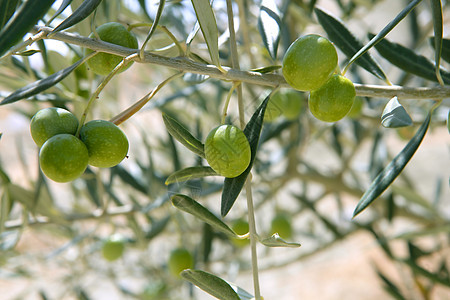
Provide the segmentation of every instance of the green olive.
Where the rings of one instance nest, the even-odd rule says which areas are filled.
[[[288,239],[292,237],[292,228],[290,218],[285,214],[277,214],[271,221],[271,230],[272,234],[277,233],[283,238]]]
[[[127,155],[129,144],[126,136],[120,128],[111,122],[103,120],[93,120],[83,125],[80,131],[80,138],[85,144],[89,153],[89,164],[96,167],[105,168],[112,167],[120,163]]]
[[[246,136],[238,127],[231,125],[221,125],[210,132],[206,138],[205,147],[205,157],[211,167],[219,174],[225,177],[230,177],[230,178],[238,176],[246,170],[250,162],[251,156],[250,146]]]
[[[239,235],[243,235],[248,233],[249,231],[249,226],[248,222],[243,219],[236,219],[232,224],[232,225],[231,229],[236,233]],[[250,240],[246,239],[242,239],[234,238],[230,241],[232,241],[232,243],[238,247],[244,247],[248,245]]]
[[[45,142],[41,148],[39,154],[39,158],[40,166],[44,174],[49,178],[57,182],[68,182],[73,180],[82,175],[87,167],[89,157],[88,155],[88,151],[84,143],[73,135],[69,134],[59,134],[52,137]]]
[[[122,237],[117,235],[114,235],[105,240],[102,247],[102,254],[105,259],[109,261],[113,261],[119,259],[123,254],[125,248],[125,244],[123,239]]]
[[[168,265],[170,273],[174,276],[179,277],[181,272],[186,269],[191,269],[194,265],[194,260],[190,252],[185,248],[181,247],[182,248],[177,248],[171,251],[169,258]]]
[[[136,37],[121,24],[116,22],[109,22],[111,23],[106,23],[96,28],[96,31],[101,40],[110,43],[133,49],[138,49],[138,42]],[[123,58],[119,56],[107,53],[99,53],[87,61],[88,67],[95,73],[101,75],[107,75],[121,62]],[[121,73],[131,66],[130,62],[127,67],[120,70]],[[93,51],[87,48],[85,52],[86,55]],[[91,32],[90,38],[95,38],[95,34]]]
[[[318,35],[311,34],[299,38],[290,45],[283,59],[282,68],[283,75],[287,83],[295,89],[302,91],[309,91],[317,89],[325,83],[332,75],[337,67],[338,59],[337,53],[333,44],[327,39]]]
[[[280,91],[273,95],[269,101],[266,109],[264,117],[264,121],[268,122],[272,122],[282,115],[289,120],[295,120],[300,114],[302,108],[302,104],[303,98],[300,92],[290,90],[288,91]]]
[[[50,138],[58,134],[65,133],[75,135],[79,123],[77,118],[70,112],[64,109],[60,108],[53,107],[39,110],[32,118],[30,124],[30,129],[31,135],[36,144],[40,147]]]
[[[327,122],[335,122],[345,117],[352,107],[356,94],[354,85],[350,80],[340,75],[334,75],[320,88],[311,92],[309,98],[309,108],[312,114],[318,119]]]

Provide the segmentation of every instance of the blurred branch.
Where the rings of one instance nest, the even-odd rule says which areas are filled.
[[[278,86],[285,87],[289,87],[282,76],[277,74],[264,74],[248,71],[242,71],[225,67],[226,73],[221,72],[217,67],[195,62],[185,57],[180,57],[170,58],[146,52],[142,59],[136,55],[134,61],[142,63],[149,63],[167,67],[185,72],[207,75],[213,78],[229,81],[239,81],[258,85],[274,87]],[[441,99],[450,97],[450,86],[438,87],[412,87],[371,85],[355,84],[356,91],[358,96],[379,97],[391,98],[396,96],[400,99]],[[61,32],[52,34],[51,39],[57,40],[82,47],[89,48],[95,51],[109,53],[125,57],[137,53],[137,49],[131,49],[82,36],[71,33]],[[35,26],[33,32],[45,39],[51,32],[53,28]]]

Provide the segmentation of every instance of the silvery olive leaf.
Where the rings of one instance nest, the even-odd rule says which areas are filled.
[[[381,123],[384,127],[389,128],[395,128],[402,127],[411,126],[413,122],[411,118],[402,105],[398,101],[397,97],[393,97],[386,105],[381,118]]]

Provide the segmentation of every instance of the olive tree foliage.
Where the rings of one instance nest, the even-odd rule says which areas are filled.
[[[90,299],[97,287],[86,279],[92,274],[113,285],[116,293],[130,299],[186,299],[206,292],[219,299],[262,299],[265,289],[260,287],[259,274],[308,258],[359,232],[369,233],[399,272],[396,276],[375,265],[378,283],[395,299],[431,298],[436,288],[450,288],[448,252],[449,247],[448,178],[436,176],[425,194],[419,180],[408,172],[409,162],[430,130],[448,139],[450,84],[450,40],[443,35],[449,2],[440,0],[402,1],[392,19],[376,26],[378,32],[361,32],[361,28],[376,30],[365,22],[372,9],[384,2],[376,0],[297,1],[203,0],[181,1],[36,1],[0,0],[0,109],[30,119],[42,107],[62,107],[74,113],[82,123],[91,119],[104,119],[120,125],[130,140],[129,157],[116,167],[105,169],[89,167],[81,177],[69,183],[53,183],[37,168],[37,146],[31,152],[23,148],[29,137],[16,137],[16,144],[5,145],[6,137],[16,133],[11,126],[0,129],[0,155],[0,275],[2,279],[25,278],[37,274],[30,261],[50,266],[52,261],[70,270],[57,279],[61,290],[25,288],[19,297],[37,293],[44,299]],[[308,93],[295,91],[285,82],[281,72],[283,55],[294,40],[309,32],[327,37],[339,51],[339,72],[354,82],[357,97],[350,113],[337,123],[324,123],[314,118],[308,110]],[[249,167],[240,175],[231,179],[219,176],[205,162],[204,141],[208,132],[221,124],[234,124],[242,129],[250,144],[251,156]],[[119,22],[139,38],[139,49],[130,49],[87,37],[96,27],[107,22]],[[122,62],[107,76],[94,75],[86,66],[86,49],[123,56]],[[183,246],[195,257],[194,267],[183,271],[179,279],[168,273],[167,251]],[[45,261],[31,260],[20,244],[29,236],[52,238],[54,247],[46,253],[29,251]],[[109,262],[101,258],[102,242],[112,235],[120,235],[124,245],[124,255],[118,261]],[[290,222],[293,234],[271,233],[270,221],[282,213]],[[276,94],[294,95],[295,102],[285,106],[270,105],[269,100]],[[278,247],[289,247],[293,254],[274,261],[265,258],[283,250]],[[241,289],[237,274],[252,277],[253,286]],[[237,219],[248,223],[248,234],[232,228]],[[389,37],[401,26],[404,40],[398,41]],[[15,150],[20,160],[13,166],[6,162]],[[26,170],[22,178],[13,175],[21,166]],[[404,224],[407,228],[400,232],[388,230]],[[442,168],[448,168],[448,157],[441,158]],[[408,251],[400,253],[396,250],[399,244]],[[269,121],[264,118],[271,114],[278,116]],[[117,72],[132,63],[124,73]]]

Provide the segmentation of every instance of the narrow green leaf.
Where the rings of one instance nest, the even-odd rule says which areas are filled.
[[[205,156],[204,151],[204,147],[203,143],[194,137],[186,128],[181,125],[178,121],[164,113],[162,115],[165,126],[168,131],[171,135],[188,149],[200,156],[204,158]]]
[[[281,69],[282,66],[280,65],[273,65],[275,66],[270,66],[258,68],[250,70],[250,71],[255,72],[261,73],[262,74],[271,73],[277,70]]]
[[[384,127],[389,128],[397,128],[402,127],[411,126],[413,123],[411,118],[403,106],[398,101],[397,97],[393,97],[387,104],[384,109],[381,118],[381,123]]]
[[[188,180],[200,178],[208,176],[218,176],[218,175],[211,167],[205,166],[198,166],[194,167],[190,167],[177,171],[173,173],[166,179],[165,184],[167,185],[175,183],[187,181]]]
[[[73,0],[63,0],[61,4],[57,10],[54,14],[46,23],[47,26],[57,17],[70,5]]]
[[[159,3],[158,9],[153,22],[150,29],[148,34],[143,44],[142,45],[140,52],[140,55],[143,56],[143,53],[148,42],[156,30],[160,21],[165,4],[165,0],[160,0]]]
[[[403,20],[422,0],[414,0],[409,3],[390,23],[386,26],[374,37],[351,58],[348,63],[346,67],[344,68],[343,73],[345,73],[348,67],[355,61],[360,57],[366,53],[371,48],[383,38]]]
[[[218,37],[218,30],[215,16],[211,5],[208,0],[191,0],[195,11],[200,28],[202,32],[208,48],[212,62],[215,65],[222,71],[219,58]]]
[[[136,177],[135,177],[120,165],[114,166],[116,167],[111,168],[111,176],[118,175],[120,179],[134,189],[146,195],[147,195],[148,191],[148,186],[142,182]]]
[[[406,299],[402,294],[399,288],[387,277],[377,268],[377,270],[376,270],[378,275],[384,283],[385,285],[384,287],[387,292],[394,298],[398,300],[406,300]]]
[[[176,194],[171,197],[172,204],[177,208],[193,215],[204,222],[210,225],[214,228],[228,235],[233,237],[237,237],[237,234],[222,221],[206,208],[199,203],[193,199],[185,195],[180,194]]]
[[[0,31],[0,57],[8,50],[13,46],[19,42],[39,20],[43,17],[53,4],[55,0],[42,0],[40,1],[27,1],[22,4],[18,10]]]
[[[53,74],[46,78],[37,81],[17,90],[9,95],[0,102],[0,105],[9,104],[17,101],[37,94],[55,85],[69,75],[75,68],[79,66],[82,61],[81,59],[72,65]]]
[[[391,42],[385,39],[383,39],[375,45],[376,50],[387,60],[394,65],[405,71],[432,81],[437,82],[437,79],[435,71],[435,65],[427,58],[421,55],[416,54],[414,51],[397,43]],[[445,84],[450,84],[450,73],[442,69],[441,69],[440,73]],[[371,33],[368,37],[374,37]]]
[[[204,271],[188,269],[181,272],[181,277],[195,285],[209,294],[221,300],[241,300],[237,293],[233,289],[227,282],[220,278],[210,273]]]
[[[11,18],[15,11],[19,2],[19,0],[0,0],[0,31],[3,27],[8,21]]]
[[[443,38],[442,41],[442,45],[441,58],[446,61],[450,63],[450,39]],[[429,38],[429,40],[431,45],[435,50],[435,44],[434,37]]]
[[[431,119],[432,109],[414,136],[397,156],[380,172],[363,195],[357,205],[353,214],[353,218],[355,217],[365,209],[386,190],[401,172],[412,157],[420,145],[428,129]]]
[[[82,2],[82,3],[74,12],[55,28],[53,29],[52,33],[54,33],[69,28],[74,25],[80,22],[89,16],[98,7],[102,0],[86,0]]]
[[[36,50],[32,49],[32,50],[21,51],[21,52],[16,53],[17,55],[24,56],[31,56],[37,53],[38,53],[42,52],[40,50]]]
[[[301,246],[299,243],[287,242],[278,235],[278,233],[276,233],[271,236],[267,238],[259,240],[262,244],[268,247],[282,247],[297,248]]]
[[[434,29],[434,37],[435,59],[435,70],[437,79],[440,84],[444,85],[440,72],[440,63],[442,51],[443,27],[443,18],[442,5],[441,0],[431,0],[431,4],[432,12],[433,17],[432,17]]]
[[[280,13],[276,4],[274,0],[262,0],[260,7],[260,12],[258,20],[258,28],[264,45],[268,51],[271,57],[275,60],[277,56],[277,51],[280,39],[281,26],[282,22],[281,23]]]
[[[352,57],[356,52],[364,46],[346,27],[343,22],[326,13],[319,8],[315,8],[315,12],[320,23],[326,32],[331,41],[348,57]],[[362,67],[385,82],[387,78],[380,66],[375,61],[368,52],[362,55],[355,63]]]
[[[246,181],[248,175],[253,165],[255,159],[262,127],[266,107],[271,95],[268,95],[261,104],[256,110],[247,124],[243,131],[247,138],[249,142],[251,150],[251,158],[250,163],[246,170],[240,175],[236,177],[232,178],[225,178],[221,201],[221,213],[222,217],[226,216],[236,200],[242,189]]]

